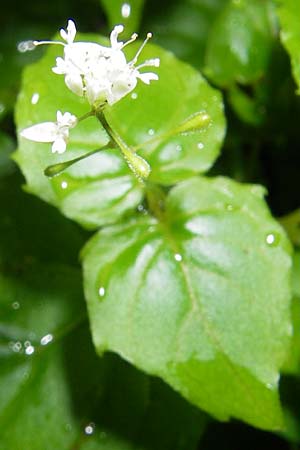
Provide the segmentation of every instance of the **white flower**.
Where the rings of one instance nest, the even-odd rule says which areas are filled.
[[[52,141],[52,152],[63,153],[66,149],[67,142],[69,137],[69,129],[74,127],[77,122],[77,118],[69,112],[62,113],[61,111],[57,111],[57,122],[45,122],[38,124],[32,126],[21,131],[20,135],[25,138],[36,142],[51,143]]]
[[[64,46],[64,57],[58,57],[56,60],[56,65],[52,70],[57,74],[63,74],[65,77],[65,82],[68,88],[77,95],[86,97],[89,103],[93,106],[98,106],[106,102],[111,105],[118,101],[134,89],[139,79],[148,85],[153,80],[158,80],[158,74],[150,72],[141,74],[140,69],[146,66],[151,66],[158,67],[160,62],[158,58],[151,59],[146,61],[142,64],[135,66],[138,58],[142,50],[152,35],[148,33],[147,37],[141,46],[136,55],[131,61],[127,62],[123,49],[127,45],[136,40],[138,34],[133,34],[130,40],[124,43],[118,41],[118,36],[125,28],[121,25],[115,26],[110,35],[110,47],[106,47],[92,42],[74,42],[76,34],[76,27],[73,21],[69,19],[67,27],[67,31],[63,29],[60,30],[60,35],[66,43],[62,42],[52,42],[54,44],[59,44]],[[52,41],[34,41],[35,45],[48,44]]]

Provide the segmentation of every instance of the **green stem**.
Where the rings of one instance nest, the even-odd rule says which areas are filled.
[[[114,144],[110,141],[107,145],[101,148],[96,149],[88,153],[86,153],[74,159],[68,161],[55,164],[49,166],[43,171],[46,176],[51,178],[58,175],[68,168],[69,167],[83,159],[87,158],[96,153],[101,152],[99,151],[110,149],[114,147]]]
[[[126,144],[118,133],[117,133],[112,129],[107,121],[103,111],[104,110],[99,108],[95,112],[96,116],[110,137],[112,142],[114,142],[120,149],[123,154],[125,159],[127,163],[130,168],[140,181],[142,181],[148,177],[150,173],[151,169],[148,163],[140,156],[135,153],[135,151]]]

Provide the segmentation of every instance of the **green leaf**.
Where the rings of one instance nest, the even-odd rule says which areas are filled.
[[[109,356],[100,360],[95,354],[91,344],[81,290],[81,279],[79,270],[60,264],[45,265],[33,264],[16,277],[9,275],[0,275],[0,303],[1,309],[0,332],[0,425],[1,429],[0,444],[1,449],[27,450],[73,450],[141,450],[145,449],[172,450],[187,450],[196,449],[197,442],[205,424],[205,417],[162,384],[150,379],[116,357]],[[159,413],[161,422],[156,421]],[[171,429],[176,423],[176,430]]]
[[[269,63],[271,52],[272,42],[275,31],[274,9],[271,1],[252,0],[251,2],[244,0],[230,0],[226,6],[217,18],[210,32],[206,51],[205,66],[205,72],[210,79],[219,86],[229,86],[235,82],[246,84],[254,82],[260,78],[264,73]]]
[[[281,25],[281,32],[280,34],[282,42],[289,54],[291,59],[292,69],[293,75],[296,82],[298,86],[298,95],[300,92],[300,59],[299,55],[300,37],[299,21],[300,13],[300,0],[278,0],[278,13]]]
[[[300,375],[300,252],[299,250],[295,252],[293,259],[292,282],[292,290],[293,296],[291,312],[292,315],[293,333],[289,351],[283,369],[285,373],[290,374],[296,375]]]
[[[191,67],[179,61],[171,54],[155,46],[148,44],[145,49],[143,55],[145,59],[155,56],[161,58],[161,66],[158,70],[160,79],[149,86],[139,84],[132,96],[128,96],[112,107],[106,109],[106,117],[111,127],[128,145],[137,146],[142,149],[140,153],[152,166],[151,180],[161,183],[171,184],[200,172],[208,170],[218,155],[224,134],[223,105],[219,93],[208,85],[198,72]],[[89,228],[115,222],[128,212],[136,208],[143,196],[143,187],[130,170],[118,150],[106,150],[95,154],[71,166],[62,174],[50,180],[44,175],[44,170],[49,166],[60,163],[79,157],[108,143],[108,137],[94,116],[90,117],[71,130],[68,150],[62,155],[52,154],[50,144],[36,143],[20,138],[18,151],[15,157],[23,172],[27,181],[26,190],[55,205],[68,217]],[[79,117],[88,112],[89,108],[86,102],[68,90],[64,83],[64,78],[51,72],[57,53],[57,46],[53,46],[39,62],[27,68],[24,73],[22,90],[19,96],[16,111],[16,120],[19,131],[35,123],[55,120],[56,110],[69,111]],[[176,130],[181,123],[198,113],[209,116],[209,124],[197,129],[176,135]],[[128,57],[133,56],[139,44],[128,46]],[[85,40],[98,40],[95,36],[84,35]]]
[[[262,198],[263,190],[258,186],[244,186],[224,178],[209,179],[194,178],[173,188],[165,203],[165,212],[160,220],[144,215],[121,225],[104,228],[92,238],[83,251],[84,283],[94,343],[99,354],[110,349],[146,372],[160,376],[190,401],[223,421],[235,416],[260,428],[281,429],[282,423],[277,390],[278,382],[278,371],[284,360],[289,340],[290,327],[289,316],[289,293],[290,246],[282,229],[271,216]]]
[[[281,224],[285,229],[291,241],[296,247],[300,247],[300,209],[296,209],[298,210],[293,211],[286,215],[280,218],[280,222]],[[300,292],[299,295],[300,297]]]
[[[137,32],[139,28],[144,1],[145,0],[131,0],[127,2],[123,0],[100,0],[100,4],[101,3],[108,17],[109,25],[111,29],[116,25],[121,23],[125,27],[124,31],[124,35],[127,39],[135,32]]]

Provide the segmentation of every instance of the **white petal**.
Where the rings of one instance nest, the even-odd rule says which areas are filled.
[[[65,40],[67,43],[68,37],[67,32],[62,28],[61,30],[60,28],[60,35],[64,41]]]
[[[141,79],[145,84],[150,84],[150,81],[154,80],[158,80],[159,78],[157,74],[149,72],[150,73],[138,73],[136,74],[137,78]]]
[[[53,122],[46,122],[38,124],[37,124],[25,129],[21,131],[20,135],[25,138],[36,142],[43,142],[45,143],[52,142],[56,139],[57,133],[57,124]]]
[[[118,35],[123,32],[124,28],[123,25],[116,25],[112,31],[110,35],[110,37],[111,47],[114,49],[119,49],[123,46],[123,42],[118,42]]]
[[[60,57],[56,58],[56,66],[52,68],[52,71],[57,74],[66,74],[68,67],[64,59]]]
[[[56,152],[60,154],[65,152],[66,148],[66,141],[62,137],[58,137],[53,143],[52,148],[52,153],[56,153]]]
[[[57,120],[57,124],[59,127],[62,120],[63,116],[63,115],[61,111],[59,109],[56,114]]]
[[[132,74],[129,76],[127,75],[114,80],[111,90],[111,94],[110,95],[109,94],[107,99],[109,104],[111,105],[115,103],[125,96],[135,88],[137,83],[137,78]]]
[[[65,82],[68,88],[77,95],[79,96],[83,96],[83,84],[82,79],[79,73],[74,73],[68,74],[65,76]]]
[[[66,127],[71,128],[75,126],[77,122],[77,118],[69,112],[66,112],[63,114],[60,113],[60,117],[59,119],[57,115],[57,122],[58,127]],[[57,114],[60,112],[58,110]]]
[[[67,30],[68,32],[68,44],[72,43],[74,41],[76,34],[76,27],[74,21],[70,19],[68,22]]]

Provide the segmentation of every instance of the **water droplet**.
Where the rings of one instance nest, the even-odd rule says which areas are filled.
[[[72,430],[72,427],[70,423],[66,423],[64,427],[67,432],[68,430],[68,432]]]
[[[128,18],[130,16],[131,12],[131,7],[128,3],[124,3],[121,8],[121,14],[123,18]]]
[[[26,347],[25,351],[26,355],[32,355],[34,353],[35,349],[32,345],[30,345]]]
[[[131,98],[135,100],[136,99],[138,98],[138,94],[135,92],[134,91],[131,95]]]
[[[5,105],[2,103],[0,103],[0,114],[2,114],[5,110]]]
[[[39,93],[35,93],[32,95],[31,102],[33,105],[34,105],[38,103],[39,99]]]
[[[153,136],[155,134],[155,130],[151,128],[148,130],[148,134],[151,136]]]
[[[197,145],[198,149],[200,149],[200,150],[204,148],[204,144],[201,142],[200,141]]]
[[[227,204],[226,206],[226,210],[229,211],[233,211],[234,210],[234,206],[231,204]]]
[[[266,242],[269,246],[273,246],[273,247],[278,245],[280,238],[278,234],[276,233],[269,233],[268,235],[267,233],[266,239],[265,237]]]
[[[40,343],[40,344],[44,346],[50,343],[53,339],[53,335],[51,334],[47,334],[41,338]]]
[[[68,185],[67,181],[62,181],[61,183],[61,187],[62,189],[66,189],[68,186]]]
[[[105,431],[101,431],[99,434],[100,439],[104,439],[103,440],[107,438],[107,433]]]
[[[182,261],[182,255],[178,253],[177,253],[174,255],[174,259],[179,262]]]
[[[11,350],[15,352],[20,352],[22,350],[22,346],[21,342],[17,341],[18,342],[10,341],[8,345]]]
[[[12,303],[12,307],[14,310],[18,310],[20,307],[19,301],[18,303],[17,301]]]
[[[84,429],[85,434],[88,435],[92,435],[94,432],[95,428],[95,424],[93,423],[89,423]]]
[[[102,297],[105,295],[105,288],[102,286],[100,287],[98,293],[99,291],[99,296]]]
[[[36,47],[34,43],[34,41],[30,40],[26,40],[28,41],[22,41],[18,43],[17,48],[19,52],[23,53],[25,52],[34,50]]]
[[[176,147],[175,146],[177,152],[181,152],[182,150],[182,146],[179,144],[177,144]]]

